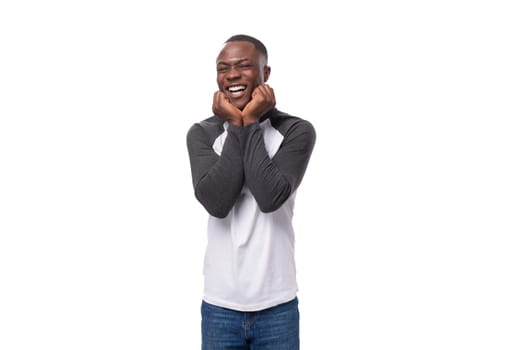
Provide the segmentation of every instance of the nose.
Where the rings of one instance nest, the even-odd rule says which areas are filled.
[[[240,78],[240,73],[237,68],[233,66],[228,71],[226,77],[229,81],[232,81]]]

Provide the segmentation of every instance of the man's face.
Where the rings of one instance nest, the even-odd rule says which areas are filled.
[[[271,69],[267,66],[263,55],[258,52],[254,44],[246,41],[233,41],[225,44],[217,58],[217,83],[220,90],[225,93],[231,103],[241,110],[246,106],[251,99],[252,93],[257,86],[265,82],[268,78]]]

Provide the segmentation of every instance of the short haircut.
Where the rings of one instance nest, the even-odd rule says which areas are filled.
[[[231,37],[224,43],[226,43],[234,41],[245,41],[250,42],[255,45],[256,49],[262,54],[266,62],[268,59],[268,55],[267,50],[264,44],[259,40],[251,36],[242,34],[238,34]]]

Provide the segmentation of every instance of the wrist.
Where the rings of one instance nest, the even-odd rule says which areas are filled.
[[[228,120],[229,123],[236,126],[240,127],[244,126],[242,125],[244,124],[242,119],[238,118],[232,118]]]
[[[245,126],[258,122],[259,119],[260,118],[252,115],[244,115],[242,119],[243,125]]]
[[[258,122],[258,119],[244,119],[243,124],[243,126],[247,126],[255,123]]]

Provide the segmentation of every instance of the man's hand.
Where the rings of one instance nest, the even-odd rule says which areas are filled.
[[[246,126],[258,121],[261,117],[275,107],[276,101],[273,89],[268,85],[262,84],[257,86],[252,93],[252,98],[242,111],[232,104],[224,93],[220,91],[216,91],[214,95],[212,109],[214,114],[237,126]]]
[[[243,125],[245,126],[253,123],[258,121],[260,117],[261,117],[275,107],[276,101],[273,89],[269,85],[265,84],[260,84],[262,85],[257,86],[253,92],[251,101],[245,106],[242,112]]]
[[[243,126],[243,117],[242,113],[238,108],[231,104],[227,97],[224,93],[220,91],[216,91],[214,95],[212,109],[214,114],[220,117],[237,126]]]

